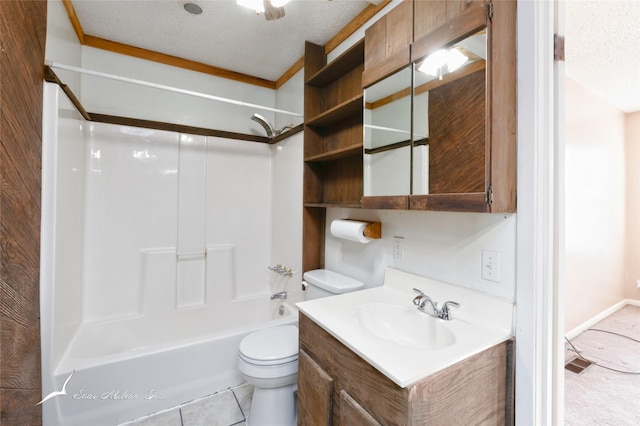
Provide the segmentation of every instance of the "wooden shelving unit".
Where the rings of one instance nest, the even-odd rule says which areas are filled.
[[[304,160],[303,271],[324,267],[325,208],[334,207],[359,208],[363,190],[363,117],[364,105],[362,83],[362,74],[364,67],[364,43],[362,39],[328,65],[324,47],[307,41],[305,48],[305,90]]]

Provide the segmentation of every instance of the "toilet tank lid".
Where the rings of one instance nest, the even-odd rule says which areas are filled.
[[[303,277],[309,285],[314,285],[331,293],[340,294],[349,292],[361,289],[364,285],[364,283],[357,280],[327,269],[316,269],[304,273]]]

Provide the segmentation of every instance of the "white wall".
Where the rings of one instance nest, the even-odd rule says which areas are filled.
[[[626,297],[631,299],[640,300],[640,290],[639,286],[640,280],[640,111],[632,113],[625,114],[625,135],[626,145],[625,149],[626,165],[626,182],[627,186],[626,197],[626,272],[625,278]]]
[[[429,277],[513,301],[515,296],[515,233],[516,215],[404,211],[337,209],[327,210],[327,230],[332,220],[347,218],[382,222],[382,238],[365,244],[338,239],[327,233],[325,252],[325,267],[363,281],[370,287],[382,285],[384,269],[389,266],[420,275]],[[501,283],[496,283],[481,279],[481,253],[483,249],[501,252]],[[394,260],[392,253],[392,240],[394,236],[404,237],[404,260]]]
[[[47,31],[45,51],[45,61],[53,61],[77,67],[81,66],[81,46],[71,25],[65,9],[61,1],[57,0],[47,0]],[[80,75],[73,72],[62,70],[55,70],[58,77],[78,96],[81,90],[80,81]]]
[[[82,301],[83,293],[82,278],[84,226],[84,217],[86,162],[85,133],[84,121],[56,84],[45,83],[44,99],[45,105],[43,119],[45,136],[43,140],[43,194],[41,274],[43,300],[51,300],[50,304],[46,307],[48,313],[44,317],[43,335],[48,339],[42,346],[50,349],[47,356],[43,356],[43,363],[56,365],[80,324],[82,320]]]
[[[569,331],[592,318],[625,298],[625,126],[624,113],[567,77],[566,82],[566,187],[565,191],[566,221],[565,225],[566,242],[565,330]]]

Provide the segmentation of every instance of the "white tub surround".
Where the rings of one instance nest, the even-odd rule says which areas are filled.
[[[300,230],[290,218],[301,212],[302,191],[278,189],[285,177],[273,172],[274,162],[280,167],[302,164],[302,134],[272,145],[84,121],[57,86],[45,82],[44,116],[41,269],[41,308],[43,396],[61,389],[67,379],[66,393],[43,402],[43,422],[48,425],[114,424],[174,406],[243,383],[237,367],[238,346],[243,337],[259,328],[297,322],[295,309],[281,305],[303,299],[298,277],[288,278],[268,271],[268,265],[280,262],[300,271],[300,248],[287,242],[301,239]],[[271,293],[287,291],[288,300],[270,300]],[[273,229],[285,230],[287,239],[279,238]],[[284,196],[289,202],[273,207]]]
[[[513,334],[513,303],[471,290],[393,269],[387,268],[383,286],[328,298],[297,303],[300,310],[329,333],[372,365],[399,386],[404,387],[511,338]],[[441,306],[446,300],[460,303],[460,308],[451,308],[452,321],[433,318],[420,311],[411,302],[416,294],[414,287],[422,291]],[[402,310],[408,319],[407,326],[410,330],[393,330],[393,322],[385,324],[384,317],[375,318],[379,323],[372,327],[361,311],[368,309],[382,313]],[[427,319],[440,329],[431,336],[436,340],[430,341],[425,326],[423,339],[419,334],[421,329],[413,326],[412,317],[418,323],[428,324]],[[390,327],[389,332],[385,336],[385,326]]]

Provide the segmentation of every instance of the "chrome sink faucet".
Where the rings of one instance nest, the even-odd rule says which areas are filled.
[[[440,310],[438,307],[438,302],[434,302],[431,298],[418,289],[414,288],[413,290],[419,294],[413,299],[413,304],[422,312],[434,317],[446,320],[450,320],[452,319],[449,307],[451,306],[456,308],[461,307],[459,303],[451,301],[446,301]]]

